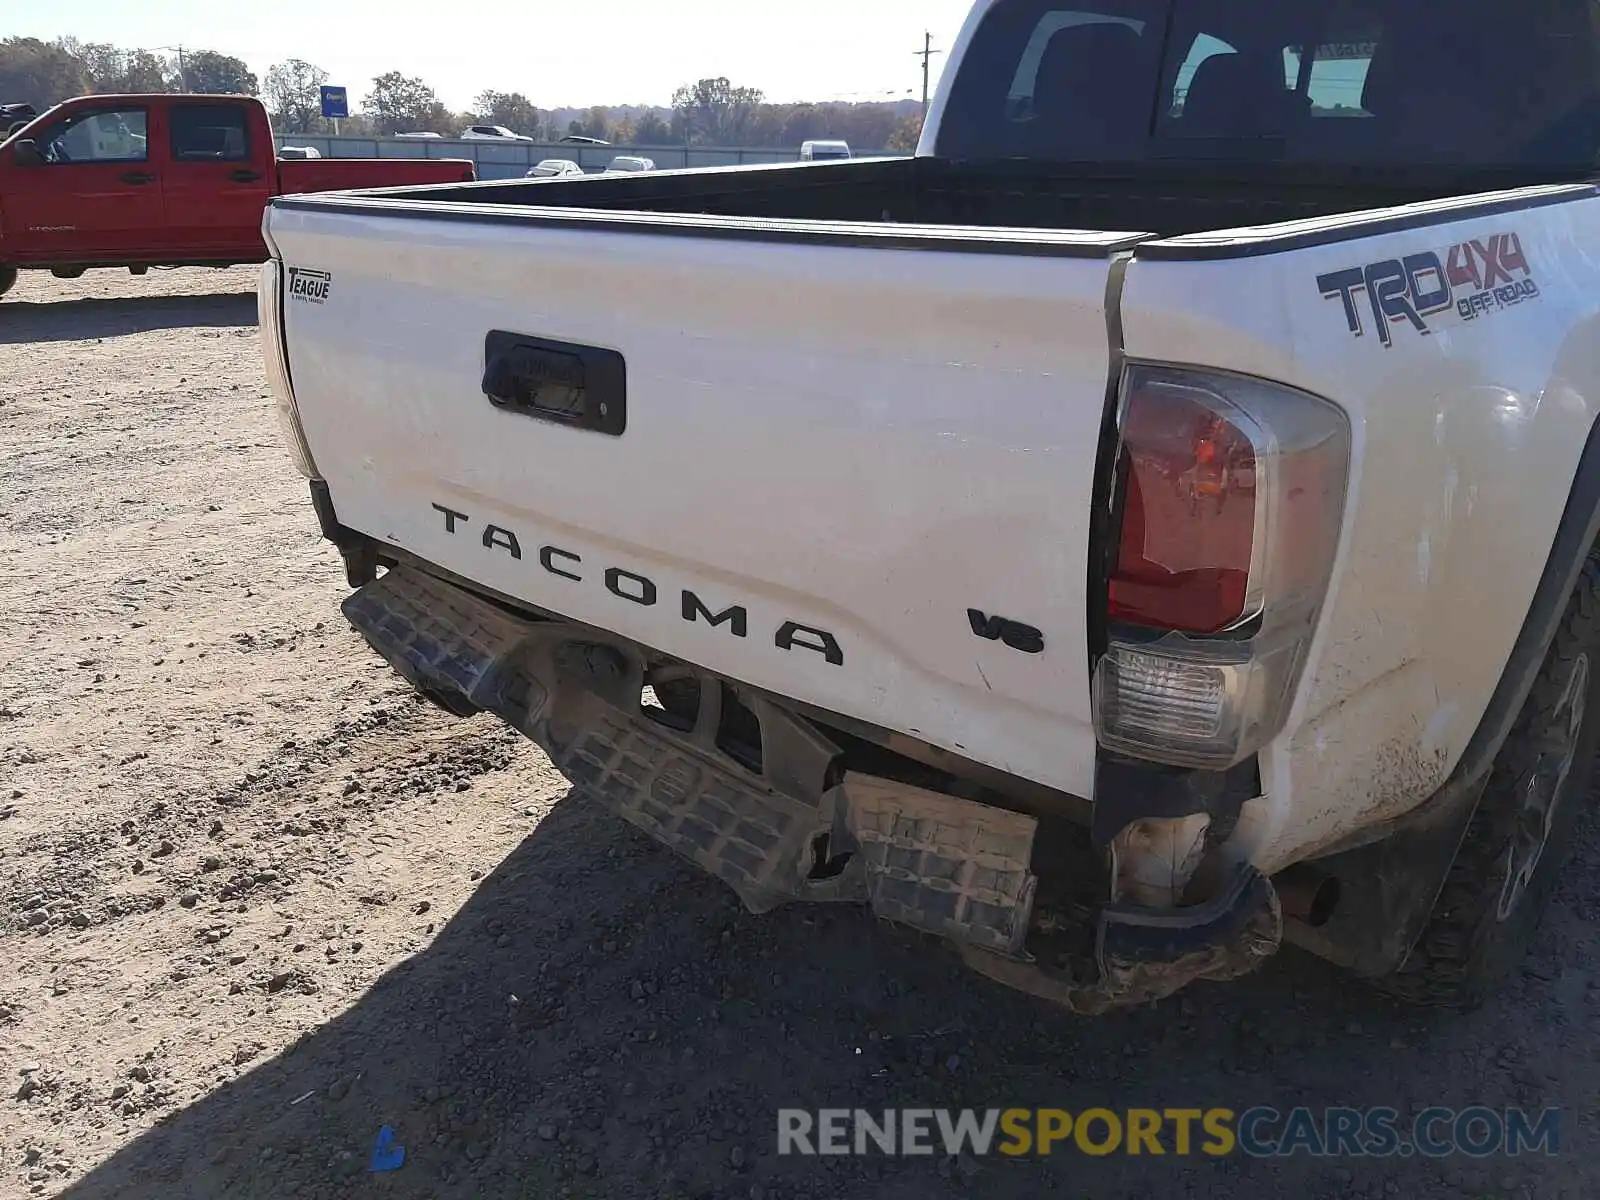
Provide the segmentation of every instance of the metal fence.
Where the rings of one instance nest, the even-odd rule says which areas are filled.
[[[659,169],[724,166],[799,160],[799,147],[789,150],[762,148],[595,146],[572,143],[503,142],[443,139],[364,138],[279,134],[278,146],[311,147],[330,158],[464,158],[474,160],[479,180],[522,178],[530,167],[547,158],[575,160],[587,172],[603,171],[615,157],[623,155],[649,157]],[[905,156],[906,152],[856,149],[857,156]]]

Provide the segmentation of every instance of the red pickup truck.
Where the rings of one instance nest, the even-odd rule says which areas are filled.
[[[269,256],[260,231],[268,200],[278,195],[475,180],[475,165],[467,159],[278,159],[265,107],[257,100],[244,96],[151,94],[86,96],[63,103],[28,123],[0,144],[0,296],[14,284],[20,268],[43,268],[68,279],[95,267],[126,267],[138,275],[152,266],[223,266],[264,261]]]

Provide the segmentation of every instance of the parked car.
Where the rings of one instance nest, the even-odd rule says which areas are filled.
[[[1600,62],[1592,0],[1462,0],[1448,16],[1412,0],[1120,0],[1063,15],[1057,0],[978,0],[957,43],[914,158],[843,162],[823,176],[803,163],[544,183],[446,187],[407,197],[283,197],[266,216],[277,260],[262,272],[266,368],[323,533],[341,549],[352,588],[344,614],[398,674],[453,715],[496,714],[539,743],[583,792],[726,882],[757,912],[795,901],[850,902],[952,942],[984,974],[1088,1014],[1251,971],[1290,940],[1412,1002],[1471,1006],[1519,961],[1549,901],[1587,906],[1556,887],[1587,810],[1600,727],[1600,214],[1589,107]],[[324,307],[276,302],[299,270],[329,272],[339,287]],[[1471,64],[1538,84],[1488,88]]]
[[[607,168],[607,173],[623,174],[645,172],[656,170],[654,160],[646,157],[634,156],[618,156],[613,158]]]
[[[531,178],[557,177],[571,175],[580,175],[584,174],[582,167],[575,161],[563,159],[545,159],[527,171],[526,177]]]
[[[0,147],[0,189],[5,215],[0,227],[0,295],[15,283],[19,269],[48,269],[61,276],[73,277],[92,267],[127,267],[140,274],[153,265],[220,265],[260,262],[269,256],[262,234],[262,209],[275,196],[335,190],[474,180],[474,163],[458,159],[321,159],[313,155],[277,157],[266,109],[253,97],[185,94],[105,95],[73,99],[35,118]]]
[[[19,130],[37,116],[37,110],[30,104],[22,103],[0,105],[0,141]]]
[[[496,125],[471,125],[461,135],[461,140],[475,140],[533,142],[533,138],[518,134],[505,127]]]
[[[849,160],[852,156],[848,142],[836,140],[808,140],[801,145],[801,161]]]
[[[560,142],[564,143],[597,146],[610,146],[610,142],[600,139],[578,135],[567,135],[560,138]]]
[[[283,160],[298,160],[319,159],[323,157],[321,153],[317,148],[308,146],[304,147],[283,146],[278,149],[278,159]]]

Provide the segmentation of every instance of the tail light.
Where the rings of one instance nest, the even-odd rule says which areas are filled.
[[[1109,750],[1181,766],[1224,770],[1247,757],[1281,729],[1327,589],[1342,520],[1350,455],[1350,428],[1342,411],[1317,397],[1263,381],[1211,372],[1140,364],[1128,368],[1122,386],[1117,484],[1123,500],[1108,588],[1109,643],[1094,676],[1098,741]]]
[[[308,479],[318,479],[316,468],[299,418],[288,365],[282,325],[282,304],[281,262],[270,258],[261,267],[258,284],[258,315],[265,372],[278,416],[280,427],[296,467]]]

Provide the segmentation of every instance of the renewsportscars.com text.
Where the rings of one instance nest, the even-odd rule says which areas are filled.
[[[1110,1109],[1012,1109],[779,1110],[777,1131],[779,1155],[1003,1155],[1017,1157],[1075,1153],[1096,1157],[1118,1154],[1134,1156],[1367,1157],[1410,1157],[1555,1155],[1560,1150],[1560,1109],[1546,1109],[1534,1114],[1515,1109],[1429,1107],[1408,1118],[1392,1107],[1277,1108],[1260,1106],[1241,1111],[1226,1108]]]

